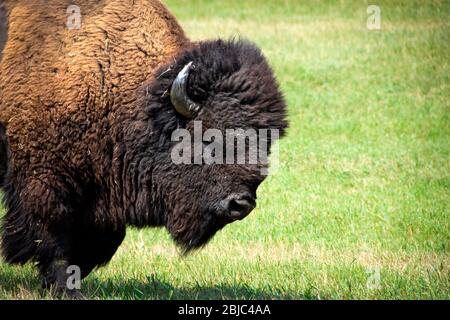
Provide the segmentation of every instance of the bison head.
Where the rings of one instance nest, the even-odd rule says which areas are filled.
[[[257,155],[263,142],[268,151],[274,139],[267,130],[276,130],[281,137],[287,125],[285,118],[285,103],[272,71],[259,49],[249,42],[216,40],[196,44],[179,54],[171,65],[167,65],[158,70],[154,80],[146,87],[145,122],[149,127],[147,146],[151,145],[151,169],[147,169],[150,184],[148,194],[153,204],[157,203],[158,210],[162,210],[160,222],[165,225],[176,242],[186,251],[203,246],[220,229],[228,223],[241,219],[248,215],[256,205],[256,190],[266,175],[267,163]],[[250,132],[256,134],[256,140],[249,136],[245,137],[245,163],[237,161],[243,149],[239,149],[237,140],[231,148],[228,139],[233,129],[235,134]],[[209,159],[205,160],[204,154],[209,154]],[[261,136],[263,131],[269,134]],[[215,142],[215,148],[210,147]]]

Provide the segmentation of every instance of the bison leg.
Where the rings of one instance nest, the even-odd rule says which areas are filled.
[[[90,274],[94,268],[108,263],[125,237],[125,227],[114,229],[109,229],[97,228],[93,226],[83,227],[79,226],[72,226],[68,229],[63,227],[58,228],[59,232],[55,237],[55,249],[50,260],[46,257],[40,262],[40,270],[44,280],[44,287],[54,287],[58,293],[66,295],[71,298],[78,298],[81,296],[78,290],[71,289],[68,284],[71,275],[69,267],[76,267],[80,272],[80,281]]]
[[[70,264],[79,266],[81,270],[81,277],[84,278],[96,267],[102,266],[108,263],[125,237],[125,228],[123,227],[116,229],[107,230],[90,226],[81,230],[74,244],[70,259]]]
[[[73,288],[68,285],[69,276],[72,276],[69,272],[69,265],[66,259],[62,258],[60,259],[55,257],[50,263],[39,263],[39,269],[43,279],[43,287],[46,289],[55,289],[56,293],[60,295],[66,296],[70,298],[78,298],[82,296],[77,288]]]
[[[39,270],[42,278],[43,287],[47,289],[54,288],[57,294],[64,295],[70,298],[77,298],[81,297],[77,287],[72,287],[74,281],[70,281],[69,277],[75,277],[79,276],[79,278],[74,280],[81,281],[81,275],[76,273],[74,274],[72,269],[68,269],[71,265],[70,260],[70,254],[72,250],[72,241],[71,241],[73,230],[66,225],[57,226],[53,231],[48,233],[48,235],[51,240],[51,247],[48,247],[45,252],[41,252],[38,258],[37,258]]]
[[[50,175],[42,176],[36,176],[32,179],[21,181],[9,181],[5,189],[5,204],[8,211],[3,221],[2,246],[2,252],[7,262],[23,264],[30,260],[37,262],[45,287],[54,286],[60,292],[65,292],[67,279],[71,274],[67,274],[68,260],[71,247],[71,239],[75,222],[70,190],[65,188],[63,183]],[[70,294],[74,294],[73,290],[68,292]]]

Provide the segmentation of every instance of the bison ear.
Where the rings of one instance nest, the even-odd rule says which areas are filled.
[[[171,89],[170,96],[171,101],[175,108],[178,113],[185,117],[190,119],[194,118],[201,108],[201,106],[190,99],[186,92],[187,84],[190,70],[193,66],[192,62],[190,62],[184,66],[184,67],[177,76],[175,80],[173,81]]]

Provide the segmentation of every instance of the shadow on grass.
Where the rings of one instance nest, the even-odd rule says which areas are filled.
[[[213,286],[207,286],[197,285],[193,287],[177,287],[166,281],[160,280],[154,275],[150,276],[144,281],[133,279],[124,279],[116,278],[104,280],[96,277],[94,273],[86,279],[82,281],[82,294],[88,299],[140,299],[144,300],[151,299],[267,299],[316,299],[317,297],[307,290],[305,293],[283,293],[273,289],[268,286],[265,288],[253,288],[247,284],[241,284],[219,283]],[[53,293],[43,290],[38,276],[36,272],[30,268],[12,267],[8,267],[5,269],[0,269],[0,293],[8,297],[0,297],[0,299],[18,298],[33,299],[57,299],[58,297]]]
[[[279,299],[308,298],[304,296],[300,297],[292,294],[285,294],[269,289],[253,288],[246,284],[239,284],[219,283],[213,286],[196,285],[188,288],[175,286],[168,282],[158,279],[154,276],[150,276],[147,281],[143,281],[132,279],[114,279],[103,281],[96,278],[88,279],[85,283],[85,289],[83,293],[89,298],[112,299],[110,298],[131,299],[229,299]]]

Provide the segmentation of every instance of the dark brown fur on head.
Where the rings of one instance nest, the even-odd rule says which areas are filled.
[[[211,128],[218,129],[225,133],[225,129],[278,129],[282,136],[287,125],[285,118],[285,103],[271,69],[259,49],[248,41],[226,41],[219,40],[200,43],[176,57],[175,63],[161,68],[157,79],[146,88],[150,94],[145,102],[146,118],[149,122],[148,135],[142,134],[144,141],[138,142],[147,145],[149,154],[157,154],[156,159],[152,159],[148,166],[152,168],[152,183],[164,196],[164,224],[179,245],[188,250],[202,246],[221,228],[228,222],[221,218],[217,208],[219,202],[232,194],[247,193],[256,200],[256,189],[264,178],[259,165],[195,164],[173,164],[170,158],[170,151],[174,144],[171,140],[171,135],[174,130],[184,128],[193,133],[193,121],[201,121],[203,131]],[[187,95],[202,107],[200,111],[193,119],[187,119],[175,111],[167,94],[173,81],[182,68],[190,62],[195,66],[190,73],[187,88]],[[152,141],[147,140],[152,135]]]

